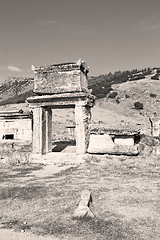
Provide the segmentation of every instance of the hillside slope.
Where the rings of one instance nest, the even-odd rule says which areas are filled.
[[[29,96],[33,95],[33,90],[32,92],[33,86],[33,78],[15,77],[10,77],[5,80],[5,81],[0,87],[0,105],[4,105],[10,103],[14,103],[25,102],[25,99]]]
[[[104,75],[99,77],[91,78],[89,81],[89,85],[95,94],[99,94],[100,98],[97,98],[96,103],[92,111],[92,124],[99,124],[104,123],[110,128],[124,128],[139,129],[146,134],[150,134],[150,125],[149,118],[154,115],[160,116],[160,93],[159,88],[160,84],[159,75],[157,77],[157,72],[160,69],[150,69],[140,72],[141,71],[127,75],[128,71],[121,73],[120,72],[113,74]],[[8,79],[0,87],[0,110],[18,110],[20,109],[29,110],[29,107],[25,101],[28,96],[34,95],[33,90],[33,79],[29,78],[11,78],[13,79]],[[54,120],[54,124],[59,122],[60,124],[55,126],[58,129],[65,128],[65,125],[74,122],[74,115],[72,114],[72,110],[59,110],[55,111]],[[101,98],[102,92],[105,97]],[[98,88],[95,88],[97,84]],[[72,118],[68,117],[72,115]]]
[[[106,98],[101,99],[97,100],[97,114],[100,120],[100,114],[98,114],[99,111],[104,113],[102,118],[103,118],[105,122],[110,123],[110,125],[114,125],[131,126],[137,128],[143,129],[143,132],[148,133],[150,130],[150,125],[149,118],[155,115],[160,116],[160,90],[159,92],[160,80],[153,80],[150,78],[154,75],[150,74],[146,78],[136,81],[128,81],[124,83],[112,85],[112,91],[108,94]],[[138,103],[140,107],[138,109],[135,105],[135,103]]]

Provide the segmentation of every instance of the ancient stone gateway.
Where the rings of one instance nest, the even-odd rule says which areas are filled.
[[[33,111],[33,154],[44,154],[48,153],[52,151],[52,109],[63,108],[75,108],[76,137],[76,154],[86,154],[89,141],[89,124],[91,117],[91,106],[93,108],[95,97],[89,93],[88,87],[87,74],[89,71],[87,64],[81,60],[78,60],[78,62],[74,62],[61,64],[56,64],[48,66],[32,67],[32,69],[34,72],[34,91],[37,96],[27,98],[27,101],[32,109]]]

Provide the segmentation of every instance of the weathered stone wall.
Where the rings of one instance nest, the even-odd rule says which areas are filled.
[[[0,162],[8,163],[11,164],[15,164],[28,163],[29,161],[29,157],[32,151],[32,142],[30,141],[17,141],[11,140],[9,141],[0,141]]]
[[[29,119],[11,119],[7,120],[7,119],[0,120],[0,140],[4,138],[2,137],[6,134],[12,134],[14,135],[14,139],[19,140],[31,140],[32,138],[32,120],[28,118]]]

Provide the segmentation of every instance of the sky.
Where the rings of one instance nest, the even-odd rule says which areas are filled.
[[[0,0],[0,84],[9,76],[24,76],[28,77],[33,76],[31,65],[39,66],[40,65],[47,65],[66,62],[76,61],[80,58],[84,60],[88,65],[90,69],[90,75],[98,76],[99,75],[117,71],[130,70],[134,68],[156,67],[160,67],[160,15],[159,11],[160,7],[160,0],[71,0]]]

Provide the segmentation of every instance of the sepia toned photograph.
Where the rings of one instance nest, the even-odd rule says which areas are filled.
[[[160,45],[160,0],[23,0],[0,0],[0,240],[160,240]]]

